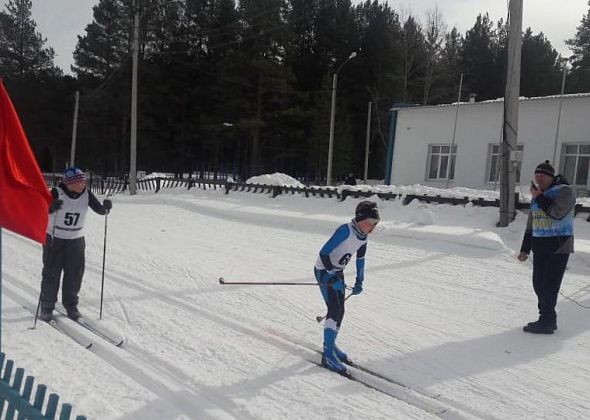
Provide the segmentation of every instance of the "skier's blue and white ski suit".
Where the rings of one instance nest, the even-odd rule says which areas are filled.
[[[344,276],[343,271],[351,259],[353,254],[356,253],[356,278],[358,283],[362,284],[364,277],[365,256],[367,248],[367,235],[363,234],[356,222],[354,220],[338,227],[332,236],[321,249],[314,268],[314,273],[327,306],[328,310],[325,323],[325,327],[333,330],[337,333],[344,316],[344,287],[338,291],[332,287],[338,281],[344,282]]]

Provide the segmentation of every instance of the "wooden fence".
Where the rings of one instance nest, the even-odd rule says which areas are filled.
[[[34,381],[35,377],[27,376],[23,384],[23,380],[25,373],[23,368],[17,368],[13,376],[14,362],[6,357],[4,353],[0,353],[0,371],[3,371],[0,381],[0,417],[9,420],[16,418],[19,420],[23,419],[38,420],[46,419],[70,420],[72,408],[71,404],[62,404],[59,417],[56,418],[59,404],[59,396],[54,393],[50,394],[48,398],[44,414],[42,411],[45,401],[47,389],[46,385],[41,384],[37,385],[35,395],[31,405],[30,399],[33,393]],[[86,420],[86,416],[78,415],[74,420]],[[1,416],[5,413],[5,417]]]
[[[374,191],[342,190],[332,187],[302,187],[239,183],[223,180],[186,178],[157,178],[137,181],[137,190],[158,192],[164,188],[176,188],[180,187],[189,189],[193,188],[208,189],[224,189],[226,194],[233,192],[244,192],[269,194],[274,198],[282,194],[298,194],[308,197],[335,198],[342,201],[349,197],[356,198],[366,198],[375,196],[383,200],[391,200],[400,199],[405,206],[414,200],[427,203],[458,205],[465,205],[469,203],[482,207],[500,207],[499,199],[491,200],[486,200],[482,198],[432,196],[425,194],[421,195],[415,194],[404,194]],[[124,192],[128,189],[128,181],[115,179],[110,180],[96,179],[87,181],[89,187],[95,194],[108,195]],[[515,205],[516,209],[524,210],[530,208],[530,202],[520,201],[518,193],[515,193]],[[576,204],[574,213],[585,213],[589,215],[587,219],[590,223],[590,206],[585,206],[581,204]],[[48,185],[56,185],[57,180],[46,178]]]

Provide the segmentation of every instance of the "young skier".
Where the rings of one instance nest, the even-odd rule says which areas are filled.
[[[101,205],[92,192],[86,188],[86,174],[77,167],[67,168],[64,174],[63,182],[51,191],[53,200],[49,208],[49,221],[46,242],[43,248],[43,264],[40,303],[41,309],[39,318],[44,321],[50,321],[54,310],[60,284],[60,278],[63,270],[62,302],[70,318],[76,320],[81,317],[78,307],[78,295],[81,285],[85,267],[85,250],[84,227],[87,211],[89,207],[95,212],[101,215],[108,214],[112,207],[112,201],[106,198]]]
[[[335,344],[339,329],[343,319],[345,310],[344,306],[345,300],[344,294],[346,286],[343,271],[351,259],[353,254],[356,253],[356,281],[352,291],[353,295],[360,294],[363,289],[365,257],[367,246],[368,235],[372,232],[380,219],[377,204],[370,201],[362,201],[357,205],[354,218],[348,223],[341,225],[321,249],[314,268],[314,273],[327,307],[327,313],[324,328],[324,341],[322,361],[322,365],[335,372],[346,375],[347,370],[344,364],[352,364],[346,353],[340,350]]]

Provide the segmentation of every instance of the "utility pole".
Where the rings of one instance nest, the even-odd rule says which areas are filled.
[[[328,161],[327,168],[326,185],[330,186],[332,182],[332,171],[333,149],[334,138],[335,120],[336,95],[337,89],[337,83],[338,73],[347,62],[357,56],[357,53],[353,51],[349,56],[337,69],[333,74],[332,89],[331,107],[330,126],[330,132],[328,150]]]
[[[565,87],[567,72],[567,60],[564,60],[563,65],[563,71],[561,91],[561,95],[559,100],[557,120],[553,151],[552,159],[552,163],[555,167],[556,163],[556,159],[557,147],[560,129],[560,125],[562,112],[563,98],[565,91]]]
[[[329,139],[328,152],[328,161],[327,168],[326,185],[330,186],[332,182],[332,171],[333,149],[334,135],[335,113],[336,99],[337,81],[338,73],[337,71],[333,73],[332,89],[331,104],[330,127]]]
[[[134,22],[134,34],[132,46],[133,60],[132,74],[131,111],[131,123],[130,132],[131,136],[130,141],[130,159],[129,182],[129,191],[131,196],[136,194],[137,169],[136,166],[137,144],[137,82],[138,64],[139,42],[139,5],[136,1],[136,6]]]
[[[71,151],[70,162],[70,166],[75,166],[75,156],[76,148],[77,130],[78,120],[79,100],[80,94],[78,90],[75,93],[75,105],[73,119],[72,134]]]
[[[520,75],[522,34],[522,18],[523,0],[510,0],[509,9],[509,33],[507,78],[504,102],[503,140],[501,146],[501,152],[500,207],[500,219],[497,227],[506,227],[515,219],[515,199],[514,195],[515,185],[515,167],[517,160],[518,119],[519,107]]]
[[[460,81],[458,95],[457,103],[456,105],[455,116],[453,132],[451,144],[447,170],[446,175],[447,173],[446,187],[449,188],[450,178],[450,174],[452,166],[450,165],[454,165],[453,155],[453,151],[455,143],[456,136],[456,132],[458,120],[458,115],[461,99],[463,80],[464,75],[462,72],[460,75]]]
[[[366,137],[365,157],[364,174],[364,184],[366,185],[368,182],[368,168],[369,160],[370,140],[371,118],[371,111],[372,103],[373,102],[369,101],[368,106],[367,116]]]

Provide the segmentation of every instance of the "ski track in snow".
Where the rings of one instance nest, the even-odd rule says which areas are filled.
[[[326,310],[317,287],[219,286],[217,278],[246,281],[313,281],[313,266],[318,250],[338,224],[346,222],[355,203],[301,198],[276,200],[243,194],[197,193],[116,198],[116,208],[109,220],[104,316],[105,325],[121,331],[127,340],[120,350],[98,340],[90,351],[71,349],[72,343],[45,327],[13,340],[33,320],[9,302],[5,337],[7,354],[58,391],[63,400],[74,403],[74,409],[93,418],[134,419],[219,418],[223,419],[330,418],[433,418],[431,414],[320,369],[305,360],[305,351],[293,343],[320,349],[323,327],[314,320]],[[448,408],[447,418],[519,419],[524,418],[588,418],[589,412],[590,371],[586,357],[590,340],[588,316],[574,303],[559,299],[559,330],[554,336],[540,337],[522,334],[522,325],[534,318],[536,303],[530,282],[530,265],[516,263],[511,256],[522,231],[506,232],[504,241],[476,226],[477,235],[450,236],[412,225],[400,204],[386,203],[381,214],[401,217],[371,237],[367,259],[367,278],[363,294],[349,300],[339,342],[361,364],[415,388],[442,395],[439,402]],[[26,296],[26,306],[35,311],[39,288],[40,246],[7,232],[3,270],[8,302]],[[89,216],[87,229],[87,267],[81,295],[81,310],[86,316],[98,316],[102,267],[102,218]],[[583,259],[567,271],[563,289],[585,305],[590,305],[590,286],[579,268],[588,263]],[[60,367],[72,368],[81,378],[96,376],[96,381],[78,381],[74,390]],[[54,362],[43,356],[44,343],[57,340]],[[464,220],[476,219],[481,217],[471,208]],[[354,282],[354,265],[347,270],[349,283]],[[439,218],[445,217],[441,206],[432,208]]]
[[[210,399],[225,410],[230,412],[227,407],[233,405],[226,398],[228,387],[223,385],[224,391],[208,391],[204,389],[195,389],[191,392],[181,393],[173,389],[191,383],[192,379],[175,366],[164,362],[143,349],[151,344],[147,342],[140,346],[125,343],[124,348],[138,359],[140,363],[130,364],[108,352],[101,346],[97,349],[93,348],[93,352],[122,374],[127,376],[156,395],[164,404],[150,407],[142,411],[133,413],[129,418],[138,418],[155,410],[156,415],[152,418],[160,418],[165,413],[164,418],[174,418],[176,412],[196,418],[208,418],[203,408],[212,405],[202,403]],[[223,324],[239,332],[245,337],[252,336],[259,341],[276,341],[231,321],[203,311],[196,306],[147,286],[142,285],[140,280],[127,275],[119,275],[111,273],[110,280],[132,290],[143,299],[155,300],[197,315],[201,319],[209,317],[217,324]],[[302,355],[293,351],[293,347],[275,342],[283,351],[293,354],[300,359],[296,366],[295,373],[301,371],[306,374],[313,368],[309,363],[301,359]],[[34,311],[35,289],[14,278],[9,279],[27,291],[30,295],[29,310]],[[213,414],[213,418],[261,418],[257,415],[253,417],[242,409],[238,409],[235,417]],[[86,271],[100,274],[99,269],[88,263]],[[166,378],[174,387],[160,383],[157,378]],[[177,321],[170,321],[166,329],[176,327]],[[151,366],[147,373],[137,366]],[[420,412],[420,409],[410,408],[410,411]],[[236,387],[238,394],[243,383]],[[226,364],[230,364],[232,360],[227,360],[220,368]],[[266,357],[259,359],[266,364]],[[215,370],[206,374],[215,375]],[[273,367],[280,368],[280,362]],[[384,414],[376,413],[377,418]],[[422,418],[413,415],[409,418]],[[151,315],[145,322],[152,320]],[[346,411],[346,404],[341,408]],[[188,350],[187,346],[180,350]],[[281,359],[286,358],[282,354]],[[166,343],[155,343],[159,345]]]

